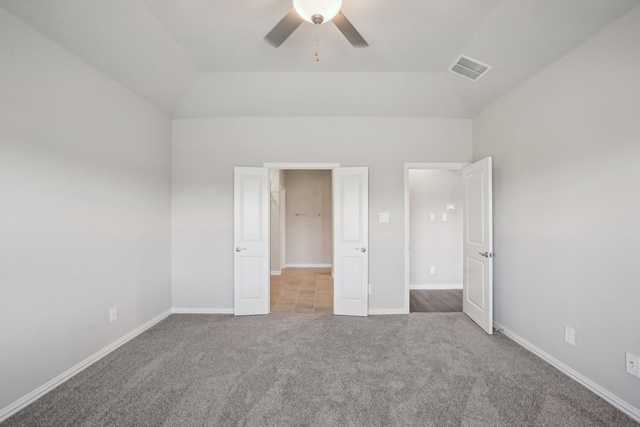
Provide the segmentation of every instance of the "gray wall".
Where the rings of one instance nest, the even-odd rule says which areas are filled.
[[[625,351],[640,355],[640,283],[636,269],[640,259],[640,9],[637,9],[512,92],[474,119],[474,159],[494,156],[495,265],[495,319],[504,326],[640,410],[640,380],[625,373]],[[564,325],[575,327],[576,346],[564,343]]]
[[[6,407],[148,321],[171,308],[170,269],[170,120],[143,101],[0,9],[0,299],[0,409]],[[119,319],[112,324],[108,319],[108,309],[116,304],[119,310]]]
[[[370,279],[373,291],[370,297],[370,310],[403,310],[404,301],[404,162],[414,161],[433,162],[465,162],[471,159],[471,120],[461,119],[379,118],[206,118],[173,121],[172,264],[173,307],[190,308],[233,309],[233,166],[262,166],[263,162],[339,163],[343,166],[369,166],[370,248]],[[379,212],[390,212],[390,223],[377,222]]]
[[[285,171],[287,187],[286,206],[286,256],[285,262],[287,266],[324,266],[332,264],[333,245],[332,226],[332,202],[331,195],[332,179],[330,170],[290,170]],[[303,214],[316,214],[320,216],[308,216]]]
[[[431,169],[411,169],[409,173],[410,209],[410,285],[463,285],[463,214],[464,190],[461,170]],[[455,212],[447,212],[447,207],[450,203],[455,206]],[[442,213],[447,213],[447,221],[442,220]],[[430,273],[430,266],[435,266],[435,274]],[[435,214],[435,222],[430,220],[431,213]]]

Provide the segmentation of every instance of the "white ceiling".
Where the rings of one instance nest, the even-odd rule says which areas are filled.
[[[640,4],[636,0],[343,0],[342,10],[371,46],[364,49],[354,49],[332,23],[323,24],[319,30],[320,62],[314,60],[316,30],[312,24],[304,24],[279,48],[274,48],[262,39],[291,8],[290,0],[1,0],[0,5],[105,74],[141,96],[169,115],[177,118],[223,116],[397,116],[472,117],[490,103]],[[446,71],[461,53],[492,66],[492,71],[474,83]]]

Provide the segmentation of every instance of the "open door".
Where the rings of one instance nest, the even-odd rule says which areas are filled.
[[[251,167],[236,167],[234,171],[234,245],[232,249],[234,254],[234,315],[249,315],[268,314],[270,309],[269,292],[270,271],[269,244],[269,212],[270,206],[269,193],[269,172],[267,168]]]
[[[368,312],[368,167],[346,167],[333,169],[334,251],[333,273],[334,277],[334,315],[367,316]]]
[[[492,222],[492,159],[489,157],[472,164],[463,169],[466,209],[465,207],[463,253],[464,259],[463,312],[489,334],[493,334],[493,255]]]

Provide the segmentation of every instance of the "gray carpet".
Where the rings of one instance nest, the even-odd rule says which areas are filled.
[[[277,315],[237,318],[227,315],[173,315],[90,367],[3,423],[2,427],[25,426],[636,426],[634,421],[592,393],[500,334],[488,337],[462,313],[417,314],[352,318],[329,315]]]

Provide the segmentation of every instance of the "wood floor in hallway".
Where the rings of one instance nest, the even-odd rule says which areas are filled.
[[[271,275],[270,290],[271,313],[294,313],[327,314],[333,314],[333,282],[330,268],[285,268],[279,276]]]
[[[410,290],[410,312],[462,312],[463,308],[462,289],[458,290]]]

